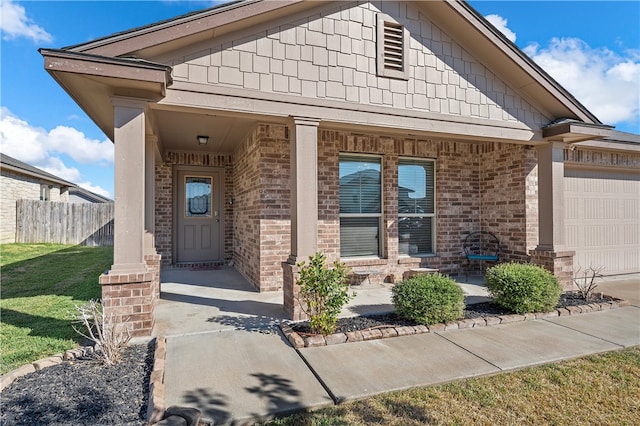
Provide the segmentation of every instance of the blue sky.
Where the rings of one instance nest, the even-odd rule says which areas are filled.
[[[84,113],[44,70],[42,58],[36,50],[41,47],[58,48],[81,43],[135,27],[148,24],[214,5],[211,1],[33,1],[0,0],[1,37],[0,98],[0,151],[104,195],[113,197],[113,145]],[[482,1],[476,0],[469,3],[486,17],[606,124],[615,125],[617,130],[640,133],[640,1]]]

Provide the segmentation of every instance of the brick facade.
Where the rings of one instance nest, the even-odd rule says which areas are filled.
[[[223,261],[227,262],[232,259],[233,206],[230,202],[233,196],[233,169],[231,156],[213,153],[197,152],[179,152],[169,151],[165,155],[162,163],[156,164],[155,171],[155,226],[156,250],[162,257],[162,263],[166,265],[174,264],[173,252],[174,246],[174,177],[176,166],[193,166],[205,168],[212,167],[223,170],[223,193],[221,197],[224,207],[224,248]]]
[[[383,181],[383,224],[384,240],[383,259],[351,260],[345,261],[353,270],[368,269],[380,270],[381,274],[369,278],[396,282],[403,277],[409,268],[421,267],[438,268],[444,273],[455,275],[462,273],[462,241],[469,232],[481,229],[494,232],[505,245],[504,260],[529,261],[528,250],[537,245],[537,237],[529,239],[527,230],[530,226],[536,232],[537,216],[528,213],[527,200],[537,196],[537,192],[527,193],[527,178],[534,173],[535,150],[522,145],[424,140],[326,130],[320,130],[318,150],[319,247],[327,256],[330,262],[338,258],[340,250],[338,161],[340,153],[361,153],[381,156]],[[397,192],[398,182],[397,171],[399,158],[412,157],[434,159],[436,164],[436,255],[426,257],[399,256],[397,222],[398,200]]]
[[[236,268],[240,272],[261,291],[274,291],[282,289],[282,262],[286,261],[290,253],[290,160],[288,130],[286,126],[280,125],[259,124],[238,148],[234,154],[234,169],[233,173],[234,195],[233,261]]]
[[[41,185],[44,184],[50,186],[49,201],[64,202],[68,202],[68,188],[61,189],[59,185],[55,185],[37,178],[10,171],[3,169],[0,175],[0,210],[0,243],[11,243],[15,242],[16,224],[16,200],[21,199],[40,200]]]
[[[381,259],[347,259],[346,264],[354,270],[373,269],[381,272],[368,277],[370,281],[398,282],[413,267],[437,268],[445,274],[459,275],[463,273],[462,241],[469,232],[480,229],[494,232],[504,245],[503,260],[530,261],[530,251],[537,246],[537,174],[535,149],[524,145],[493,143],[477,143],[407,138],[320,129],[318,139],[318,247],[327,257],[329,262],[339,259],[340,248],[339,191],[339,154],[356,153],[381,156],[382,160],[383,186],[383,255]],[[175,165],[191,165],[225,167],[225,199],[232,200],[225,206],[225,260],[232,260],[236,269],[261,291],[282,290],[283,276],[282,263],[287,261],[290,251],[290,161],[288,130],[285,125],[259,124],[248,135],[231,156],[168,152],[164,163],[156,166],[156,244],[165,264],[172,264],[173,230],[173,170]],[[423,158],[436,160],[436,252],[435,256],[417,257],[399,256],[398,244],[397,213],[398,162],[400,158]]]

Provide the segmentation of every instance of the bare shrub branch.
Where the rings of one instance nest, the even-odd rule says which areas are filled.
[[[81,329],[73,326],[74,330],[80,335],[90,340],[95,343],[97,351],[101,359],[105,364],[110,365],[116,364],[120,359],[122,352],[131,339],[131,334],[129,328],[126,324],[117,321],[113,313],[106,315],[102,306],[97,300],[91,300],[88,302],[76,307],[76,312],[72,314],[75,320],[82,325]]]
[[[593,297],[593,293],[598,286],[596,280],[603,277],[601,273],[604,268],[604,266],[595,267],[591,266],[583,271],[581,267],[578,268],[574,275],[573,281],[582,297],[588,301]]]

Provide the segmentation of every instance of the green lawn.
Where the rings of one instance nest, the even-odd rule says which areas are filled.
[[[101,294],[98,277],[112,265],[113,247],[90,247],[53,244],[0,244],[0,375],[24,364],[77,346],[80,338],[72,328],[71,314],[76,306],[92,299],[99,299]]]
[[[308,413],[302,413],[268,423],[272,425],[300,426],[361,425],[497,425],[636,425],[640,416],[640,346],[619,351],[487,377],[477,378],[436,386],[389,393]]]

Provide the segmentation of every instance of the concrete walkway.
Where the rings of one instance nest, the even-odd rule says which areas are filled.
[[[640,276],[620,280],[609,280],[600,287],[610,295],[623,297],[631,302],[631,306],[607,311],[478,328],[448,331],[315,348],[293,349],[269,321],[261,327],[250,317],[245,321],[226,319],[229,324],[217,326],[215,331],[196,331],[168,336],[165,378],[165,404],[196,407],[202,411],[204,419],[214,420],[216,424],[227,424],[261,418],[268,418],[298,410],[323,406],[395,390],[447,382],[465,378],[495,373],[602,352],[640,345]],[[376,296],[366,296],[372,307],[391,303],[383,295],[386,290],[383,286]],[[363,310],[353,305],[351,313]]]

